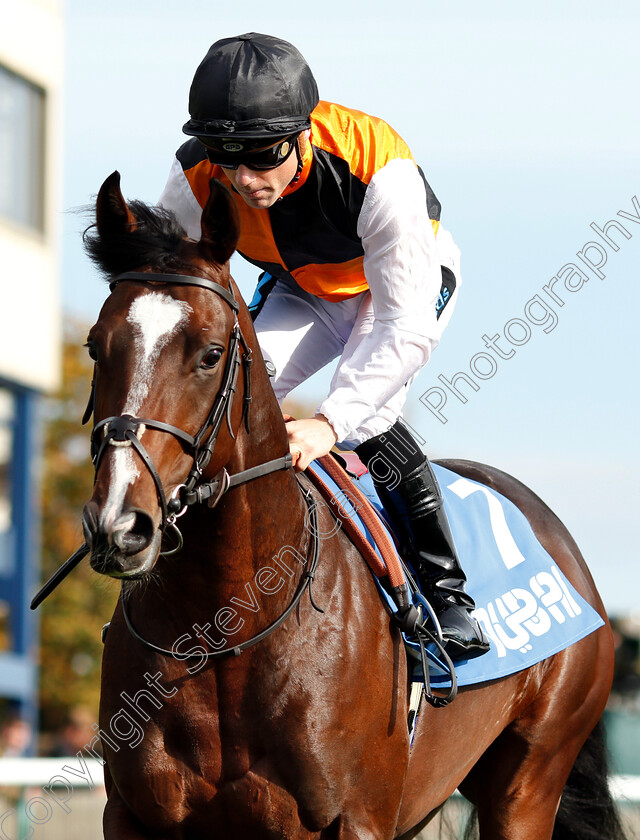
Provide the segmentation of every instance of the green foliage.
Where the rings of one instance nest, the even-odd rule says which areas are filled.
[[[66,330],[63,358],[63,381],[60,391],[46,402],[42,502],[43,533],[42,538],[43,580],[47,579],[83,542],[81,523],[82,508],[91,496],[93,473],[89,452],[90,424],[82,428],[81,421],[90,392],[92,365],[83,346],[87,330],[79,324],[72,324]],[[119,590],[118,585],[96,575],[85,559],[42,605],[40,706],[43,730],[59,729],[73,707],[83,706],[98,714],[99,682],[102,647],[100,636],[101,627],[111,616]]]

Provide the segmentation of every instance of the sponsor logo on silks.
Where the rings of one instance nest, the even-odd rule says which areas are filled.
[[[456,288],[456,280],[455,276],[451,270],[443,266],[442,269],[442,281],[440,293],[436,303],[436,318],[438,319],[447,304],[450,300]]]
[[[470,685],[495,679],[520,671],[555,654],[602,626],[604,621],[573,587],[538,540],[524,514],[509,500],[493,489],[434,464],[433,468],[442,491],[446,513],[467,576],[467,591],[471,593],[477,606],[473,614],[490,638],[491,650],[480,657],[455,663],[459,686]],[[313,467],[335,494],[332,499],[365,535],[366,529],[348,492],[344,494],[316,461]],[[370,472],[357,478],[357,485],[380,512],[381,506]],[[434,685],[445,686],[449,684],[448,674],[434,661],[431,676]],[[378,584],[391,610],[396,610],[390,595]],[[411,638],[405,642],[415,650],[419,647]],[[413,675],[413,681],[420,679],[419,665]]]
[[[223,150],[232,153],[236,153],[242,151],[244,147],[242,144],[235,141],[233,142],[227,142],[223,143]]]
[[[560,625],[582,613],[580,605],[573,597],[560,570],[554,564],[550,571],[541,571],[530,578],[528,585],[510,589],[482,607],[476,608],[473,615],[482,625],[494,645],[494,649],[498,658],[506,657],[509,650],[525,654],[535,647],[535,637],[541,637],[548,633],[553,636],[555,620]]]
[[[448,288],[444,287],[441,292],[437,300],[436,304],[436,308],[437,318],[440,314],[442,309],[443,309],[450,298],[450,293]]]

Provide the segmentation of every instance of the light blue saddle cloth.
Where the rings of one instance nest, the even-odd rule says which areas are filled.
[[[515,505],[496,491],[435,464],[433,467],[442,490],[445,506],[463,568],[467,576],[467,590],[473,597],[477,606],[474,614],[491,640],[491,650],[479,658],[454,663],[459,685],[469,685],[496,679],[525,669],[573,644],[604,624],[598,613],[579,595],[535,536],[527,519]],[[335,494],[332,504],[337,504],[356,522],[374,548],[374,542],[357,513],[357,508],[338,487],[318,463],[314,461],[313,468]],[[368,473],[353,481],[379,511],[383,509]],[[430,672],[433,687],[449,685],[449,678],[434,665]],[[379,586],[391,609],[395,609],[391,597]]]

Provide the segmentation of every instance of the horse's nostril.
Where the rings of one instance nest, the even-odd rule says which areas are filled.
[[[112,540],[124,555],[133,555],[141,551],[151,543],[154,531],[154,525],[150,516],[141,510],[133,510],[124,515],[114,524],[112,531]]]
[[[153,521],[150,515],[139,509],[130,509],[121,513],[114,521],[104,523],[100,521],[100,510],[98,505],[92,501],[85,506],[82,521],[85,539],[92,549],[94,554],[105,554],[115,550],[126,556],[134,555],[146,548],[152,541],[155,529]]]

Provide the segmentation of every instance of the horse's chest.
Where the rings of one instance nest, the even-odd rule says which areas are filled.
[[[114,774],[120,793],[138,819],[154,831],[181,836],[184,829],[209,835],[232,836],[249,836],[254,840],[294,840],[308,837],[310,832],[301,825],[301,811],[309,816],[304,821],[321,826],[325,821],[324,809],[311,808],[301,790],[290,790],[284,783],[278,762],[263,758],[252,768],[232,779],[230,769],[246,763],[246,751],[238,746],[213,757],[194,747],[187,755],[183,745],[181,758],[158,752],[154,757],[140,753],[119,776],[116,768]]]
[[[133,750],[108,756],[110,769],[120,794],[137,818],[157,832],[169,833],[187,825],[210,834],[216,826],[227,837],[232,830],[238,836],[252,836],[252,840],[307,837],[309,833],[301,827],[301,813],[306,825],[324,826],[331,817],[336,804],[321,793],[333,787],[313,751],[300,740],[279,734],[255,718],[218,717],[210,713],[197,723],[149,721],[143,742]]]

